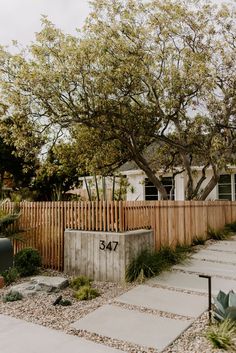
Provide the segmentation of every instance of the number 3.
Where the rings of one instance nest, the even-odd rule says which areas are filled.
[[[100,240],[100,244],[99,248],[102,250],[104,250],[106,246],[105,245],[105,241],[104,240]]]

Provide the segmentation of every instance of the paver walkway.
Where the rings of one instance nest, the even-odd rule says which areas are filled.
[[[73,329],[84,330],[118,340],[125,341],[132,344],[154,348],[161,352],[166,347],[172,343],[179,335],[191,325],[193,321],[207,309],[208,302],[207,293],[207,280],[198,277],[199,274],[206,274],[212,276],[212,286],[213,294],[217,294],[220,289],[227,292],[232,289],[236,291],[236,237],[232,237],[231,241],[224,241],[211,245],[195,254],[192,257],[186,264],[176,265],[171,272],[166,272],[161,275],[146,282],[145,285],[140,285],[117,298],[112,304],[103,306],[83,318],[72,324]]]
[[[78,337],[70,335],[38,325],[30,323],[4,315],[0,315],[0,352],[3,353],[76,353],[122,353],[122,351],[99,344],[94,343]]]

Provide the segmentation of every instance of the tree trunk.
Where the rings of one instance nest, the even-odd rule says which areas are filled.
[[[165,188],[159,179],[156,175],[154,171],[150,168],[143,157],[141,159],[135,156],[134,159],[134,160],[139,167],[143,170],[148,178],[154,185],[158,190],[161,196],[161,199],[166,200],[168,200],[168,196],[167,192]]]
[[[207,197],[217,184],[219,180],[220,175],[213,175],[212,177],[202,192],[197,199],[203,201],[207,198]]]

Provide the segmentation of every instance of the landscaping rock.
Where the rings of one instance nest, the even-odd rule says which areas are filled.
[[[31,280],[11,287],[11,290],[20,292],[23,296],[34,295],[38,293],[43,291],[46,292],[57,292],[64,288],[68,286],[68,281],[66,278],[62,277],[39,276],[38,276],[31,278]]]
[[[46,292],[47,291],[51,289],[60,289],[66,288],[69,284],[68,279],[63,277],[44,276],[36,276],[31,278],[31,283],[34,283],[40,285],[41,287],[45,287]]]

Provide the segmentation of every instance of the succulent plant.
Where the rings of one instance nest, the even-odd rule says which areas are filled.
[[[236,320],[236,293],[232,290],[227,294],[222,291],[219,292],[217,296],[214,300],[214,308],[213,310],[214,314],[214,318],[218,321],[223,321],[227,319],[234,320]]]
[[[11,291],[7,293],[3,298],[3,302],[11,302],[15,301],[22,300],[23,296],[22,294],[17,291]]]

